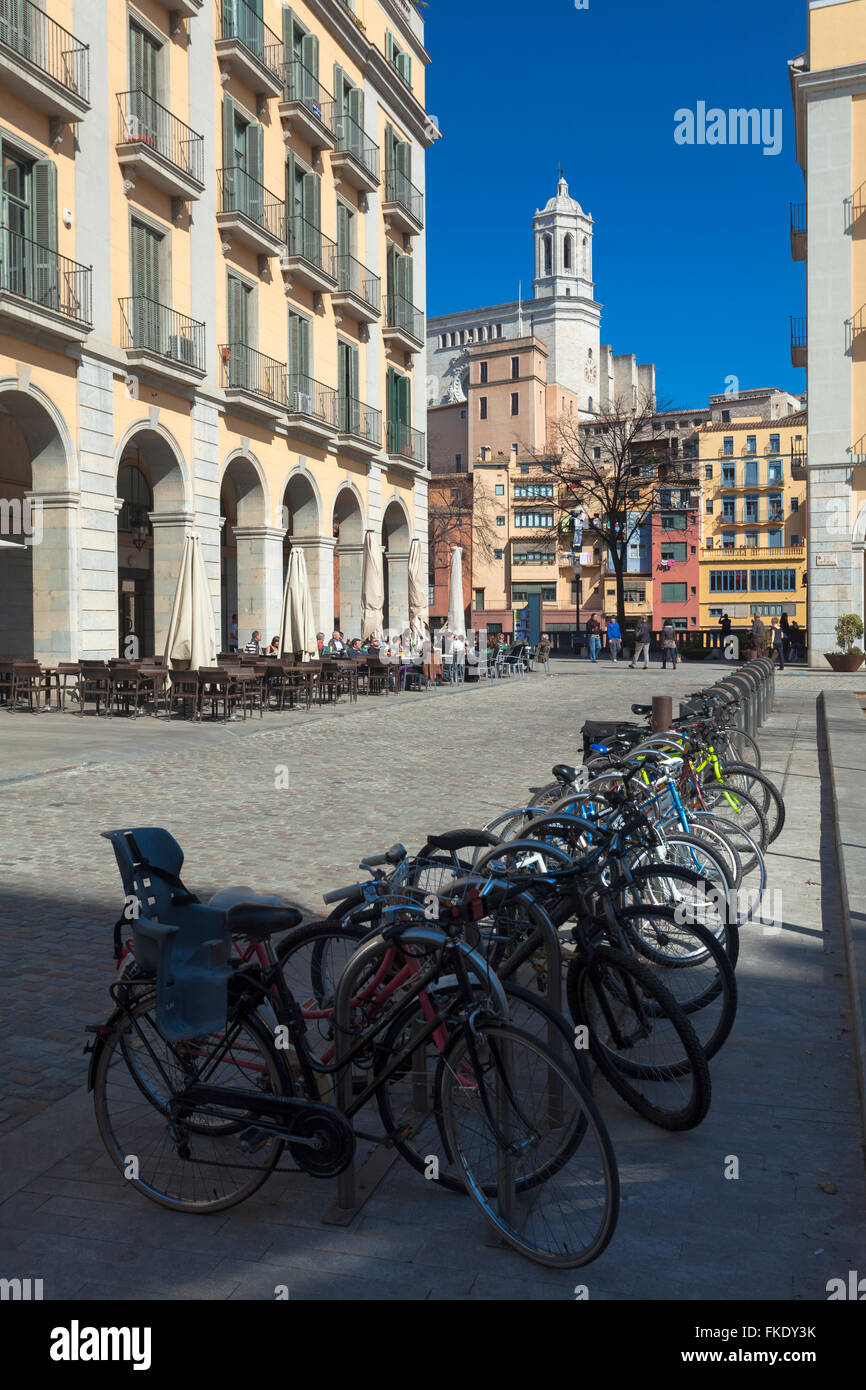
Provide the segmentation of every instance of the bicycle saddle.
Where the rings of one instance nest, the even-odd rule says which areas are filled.
[[[652,713],[652,705],[635,703],[631,705],[631,710],[634,714],[639,715],[649,714]]]
[[[576,768],[572,766],[564,764],[557,764],[552,769],[553,776],[560,782],[572,782],[576,779],[578,772]]]
[[[491,846],[499,843],[499,837],[483,830],[467,829],[460,829],[440,834],[428,834],[425,849],[440,849],[448,852],[452,852],[465,848],[477,847],[479,848]]]

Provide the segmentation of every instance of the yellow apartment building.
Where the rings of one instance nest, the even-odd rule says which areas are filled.
[[[725,422],[706,423],[698,427],[703,534],[699,555],[700,628],[713,629],[725,612],[735,625],[749,623],[756,614],[766,619],[786,613],[803,627],[806,616],[806,410],[770,420],[737,414]]]
[[[788,63],[795,119],[797,158],[805,179],[805,201],[791,207],[791,248],[794,258],[806,262],[806,315],[791,319],[791,361],[807,369],[809,425],[806,476],[808,503],[808,628],[810,665],[827,668],[822,653],[836,649],[835,622],[840,613],[855,612],[866,617],[866,574],[863,555],[866,542],[866,194],[866,0],[810,0],[807,9],[807,49]]]
[[[407,618],[409,541],[427,538],[426,400],[423,367],[425,291],[425,154],[439,134],[423,103],[427,56],[420,11],[406,0],[297,0],[292,6],[242,0],[5,0],[0,7],[0,140],[2,163],[0,301],[0,652],[46,659],[108,657],[134,637],[142,655],[162,650],[185,534],[194,528],[202,538],[221,644],[236,612],[241,635],[277,632],[289,549],[304,548],[318,627],[360,631],[360,579],[365,532],[379,537],[386,556],[387,622]]]

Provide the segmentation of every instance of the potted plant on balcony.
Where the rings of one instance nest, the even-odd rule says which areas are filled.
[[[832,653],[825,653],[826,658],[834,671],[841,672],[856,672],[864,661],[864,652],[854,643],[864,635],[864,625],[857,613],[842,614],[836,621],[835,629],[839,650]]]

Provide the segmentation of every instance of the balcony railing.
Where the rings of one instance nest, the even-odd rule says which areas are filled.
[[[336,126],[337,150],[349,154],[371,174],[377,181],[379,176],[379,146],[368,138],[359,124],[348,113],[336,116]]]
[[[121,346],[128,351],[142,350],[151,352],[186,367],[203,372],[205,368],[205,325],[179,313],[147,296],[134,296],[120,300],[121,316]]]
[[[298,59],[283,64],[283,100],[287,102],[298,101],[330,132],[335,132],[335,104],[332,94],[323,87],[316,76]]]
[[[336,243],[322,233],[321,229],[297,214],[285,217],[284,236],[288,257],[296,256],[300,257],[321,270],[333,280],[337,279],[336,269],[337,253]]]
[[[422,466],[426,464],[426,441],[424,433],[414,429],[406,423],[399,421],[388,421],[387,426],[387,452],[392,455],[400,455]]]
[[[225,39],[235,39],[242,43],[254,58],[278,78],[282,79],[283,44],[279,36],[265,24],[260,15],[244,0],[220,0],[220,38]]]
[[[370,407],[356,398],[348,395],[339,395],[338,400],[338,428],[341,433],[351,435],[379,448],[382,441],[381,412]]]
[[[219,348],[221,363],[221,386],[227,390],[240,390],[283,406],[285,395],[284,385],[285,365],[260,353],[243,343],[230,343]]]
[[[89,102],[89,46],[81,42],[30,0],[0,0],[0,42],[41,70],[67,91]]]
[[[119,120],[118,143],[138,144],[151,149],[200,183],[204,183],[204,138],[192,130],[143,90],[137,89],[118,94]]]
[[[423,195],[411,182],[404,172],[392,166],[386,172],[386,201],[398,203],[405,208],[416,222],[423,223],[424,207],[424,200]]]
[[[381,279],[350,254],[345,253],[337,256],[336,269],[339,290],[344,293],[353,293],[378,313],[381,307]]]
[[[75,323],[91,326],[92,268],[84,266],[6,227],[0,227],[0,292],[18,296],[37,307],[52,311]]]
[[[306,374],[298,373],[287,373],[284,378],[284,401],[289,414],[306,416],[336,429],[338,425],[338,396],[335,388],[324,385]]]
[[[803,316],[791,316],[790,324],[791,350],[792,365],[796,367],[806,365],[807,359],[807,318]]]
[[[283,201],[260,184],[241,168],[234,167],[220,170],[218,175],[219,189],[219,208],[222,213],[235,213],[243,215],[277,239],[282,239],[285,206]]]
[[[424,314],[401,295],[394,293],[389,293],[386,298],[386,322],[388,327],[398,328],[420,342],[424,341]]]
[[[806,252],[806,203],[796,204],[792,202],[790,206],[790,241],[792,258],[799,260],[804,259]]]

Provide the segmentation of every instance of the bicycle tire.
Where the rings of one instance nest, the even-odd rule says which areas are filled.
[[[715,736],[715,740],[723,745],[727,745],[732,757],[736,761],[753,766],[757,769],[761,769],[761,755],[759,745],[746,731],[732,727],[724,730]]]
[[[744,763],[731,762],[724,765],[725,780],[735,786],[739,786],[738,779],[746,784],[741,788],[754,799],[764,812],[768,826],[768,843],[775,841],[785,824],[786,812],[784,801],[778,789],[770,778],[763,772]]]
[[[691,1023],[668,990],[661,984],[651,970],[633,957],[612,947],[594,946],[585,957],[578,956],[570,963],[566,978],[567,996],[574,1023],[587,1026],[589,1050],[603,1075],[622,1098],[641,1115],[659,1127],[673,1131],[684,1131],[696,1127],[706,1117],[711,1101],[711,1082],[706,1056]],[[636,1062],[620,1054],[635,1045],[632,1039],[649,1036],[641,1016],[642,1000],[647,1000],[656,1020],[665,1019],[669,1030],[662,1043],[673,1033],[673,1060],[653,1063]],[[624,1026],[633,1028],[631,1036],[625,1035],[620,1052],[609,1046],[611,1039],[609,1017],[614,1011],[602,1002],[609,991],[618,1006],[625,993]],[[597,1028],[593,996],[604,1024]],[[637,996],[637,1007],[631,1003],[633,991]],[[665,1107],[657,1102],[660,1098],[669,1100]],[[653,1085],[658,1090],[646,1094]],[[631,981],[632,991],[624,982]]]
[[[491,1226],[512,1247],[535,1262],[551,1268],[574,1268],[590,1263],[605,1250],[615,1230],[619,1208],[619,1178],[613,1146],[595,1102],[576,1077],[538,1040],[502,1020],[480,1020],[456,1033],[441,1060],[436,1093],[442,1131],[453,1157],[461,1168],[468,1193]],[[515,1198],[522,1210],[514,1212],[499,1200],[500,1160],[509,1163],[500,1136],[510,1140],[510,1164],[518,1169],[533,1146],[554,1150],[528,1181],[514,1181]],[[482,1084],[473,1087],[465,1082],[473,1045],[482,1064]]]

